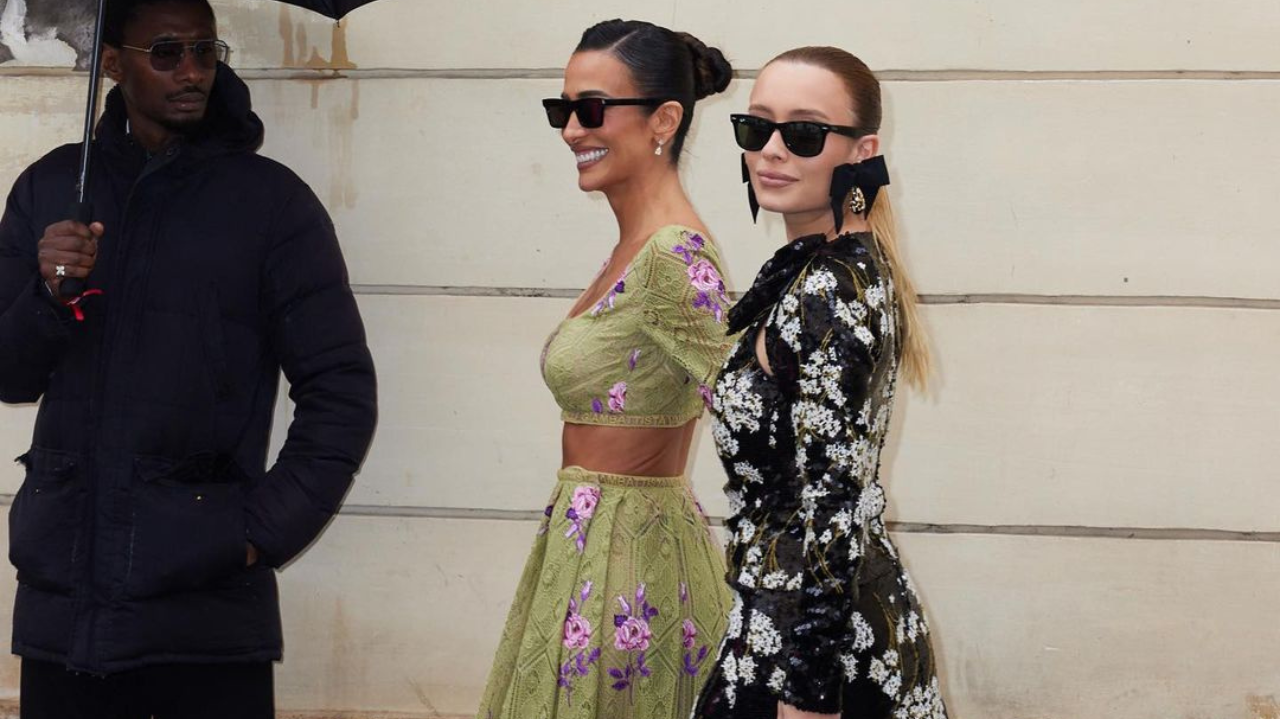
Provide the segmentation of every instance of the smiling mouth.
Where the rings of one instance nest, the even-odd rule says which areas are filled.
[[[596,163],[608,154],[608,149],[596,149],[594,150],[585,151],[575,153],[575,158],[579,168]]]

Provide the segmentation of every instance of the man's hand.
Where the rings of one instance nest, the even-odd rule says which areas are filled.
[[[41,276],[55,297],[59,296],[60,284],[68,277],[86,278],[95,266],[99,240],[104,232],[103,224],[96,222],[86,225],[69,220],[48,225],[38,244],[38,259]]]
[[[779,702],[778,704],[777,719],[840,719],[840,714],[836,713],[830,714],[824,714],[802,711],[792,706]]]

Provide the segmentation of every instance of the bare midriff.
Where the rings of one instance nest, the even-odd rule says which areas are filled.
[[[562,436],[563,467],[578,466],[591,471],[634,476],[670,477],[684,474],[697,422],[693,420],[680,427],[630,427],[565,424]]]

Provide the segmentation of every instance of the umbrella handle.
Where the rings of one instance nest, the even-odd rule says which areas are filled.
[[[70,277],[63,280],[59,287],[60,300],[70,300],[82,296],[88,287],[85,279]],[[85,201],[77,201],[72,203],[68,214],[72,220],[85,225],[91,224],[93,220],[93,212],[92,203]]]
[[[90,165],[93,135],[100,88],[103,31],[105,20],[105,0],[98,0],[94,29],[94,40],[89,79],[90,83],[84,123],[84,129],[78,177],[75,189],[75,197],[68,214],[70,218],[84,225],[89,225],[93,218],[92,204],[88,201],[88,180]],[[87,288],[86,280],[78,278],[68,278],[59,285],[59,298],[65,301],[77,298],[83,295]]]

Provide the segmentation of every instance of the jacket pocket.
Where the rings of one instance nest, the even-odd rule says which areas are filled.
[[[134,480],[132,484],[132,521],[124,583],[124,595],[138,599],[206,587],[244,571],[247,547],[244,499],[246,490],[244,476],[230,459],[222,455],[200,454],[178,461],[155,457],[136,457],[134,464]]]
[[[9,557],[18,572],[18,582],[35,588],[62,593],[71,593],[75,585],[77,572],[83,559],[82,545],[85,534],[85,511],[87,492],[79,455],[40,448],[34,448],[17,459],[26,467],[26,477],[14,500],[9,512]]]

